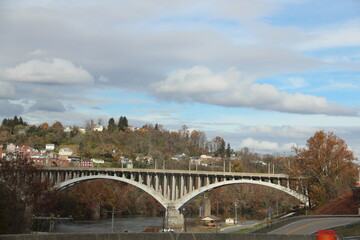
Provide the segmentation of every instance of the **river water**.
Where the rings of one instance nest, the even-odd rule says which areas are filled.
[[[55,227],[55,232],[62,233],[69,233],[74,232],[81,233],[99,232],[97,233],[106,232],[112,232],[112,218],[108,219],[92,220],[70,221],[56,222]],[[113,232],[122,232],[126,231],[131,232],[141,232],[148,228],[156,228],[161,229],[163,225],[163,217],[147,217],[137,216],[135,217],[129,217],[115,218],[114,223]],[[195,220],[194,218],[186,218],[186,222],[191,222]]]
[[[60,233],[97,233],[112,232],[112,222],[111,218],[109,219],[92,220],[70,221],[56,222],[55,227],[55,232]],[[130,217],[114,218],[114,225],[113,232],[125,232],[123,231],[132,232],[142,232],[148,228],[156,228],[161,229],[163,225],[163,217],[151,217],[134,216]],[[187,225],[188,230],[192,224],[189,222],[194,222],[197,218],[186,218],[186,222],[191,224]],[[255,223],[259,221],[248,221],[245,223],[243,223],[243,227]],[[221,223],[222,225],[225,223]]]

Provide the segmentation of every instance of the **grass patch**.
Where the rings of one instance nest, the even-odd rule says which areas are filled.
[[[266,223],[261,223],[253,227],[244,229],[241,229],[237,231],[231,232],[233,234],[246,234],[257,229],[261,228],[266,226]]]
[[[345,237],[352,236],[360,236],[360,222],[352,224],[351,225],[343,226],[338,227],[329,229],[327,230],[332,230],[336,232],[336,235]]]
[[[273,224],[266,228],[264,228],[258,231],[255,232],[258,233],[267,233],[275,229],[280,228],[291,223],[300,220],[298,219],[290,219],[286,220],[283,221],[279,222],[278,222],[274,220],[272,224]],[[267,225],[266,221],[262,226],[263,227],[265,227]],[[255,230],[261,228],[260,226],[259,228],[253,229]]]

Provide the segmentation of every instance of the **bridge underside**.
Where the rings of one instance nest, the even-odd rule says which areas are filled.
[[[284,192],[294,197],[308,206],[308,198],[303,194],[290,188],[289,178],[287,176],[278,174],[252,174],[252,175],[241,173],[228,173],[184,171],[178,171],[162,170],[154,171],[145,170],[141,171],[131,170],[133,171],[119,169],[111,171],[85,171],[83,172],[75,170],[71,171],[66,170],[62,171],[55,171],[58,169],[52,169],[52,171],[44,171],[45,175],[41,177],[48,177],[54,181],[59,189],[62,190],[82,182],[97,179],[108,179],[127,183],[135,186],[145,191],[157,200],[167,211],[169,227],[173,227],[177,228],[182,227],[184,218],[179,209],[187,203],[198,196],[212,189],[228,185],[239,184],[254,184],[273,188]]]

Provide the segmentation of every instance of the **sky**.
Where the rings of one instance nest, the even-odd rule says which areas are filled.
[[[0,118],[11,118],[16,115],[21,116],[30,124],[53,123],[60,120],[64,125],[84,126],[86,121],[92,119],[106,124],[109,118],[127,117],[131,126],[138,127],[148,123],[159,123],[169,130],[178,130],[183,125],[205,132],[209,140],[219,135],[236,150],[246,147],[257,152],[278,153],[289,153],[294,145],[305,146],[307,140],[318,130],[333,132],[347,143],[356,156],[360,158],[360,126],[359,122],[360,102],[360,0],[251,0],[180,0],[176,1],[160,0],[0,0]]]

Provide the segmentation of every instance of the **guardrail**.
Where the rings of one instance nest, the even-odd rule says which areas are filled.
[[[273,227],[273,226],[286,221],[297,219],[315,218],[330,217],[359,217],[360,219],[360,215],[357,215],[354,214],[350,215],[306,215],[290,217],[286,218],[273,222],[272,222],[265,226],[251,231],[248,233],[255,233],[264,229],[270,228]],[[351,224],[343,225],[345,226],[353,224],[352,222]],[[266,221],[265,219],[264,221]],[[360,220],[359,221],[360,223]]]

